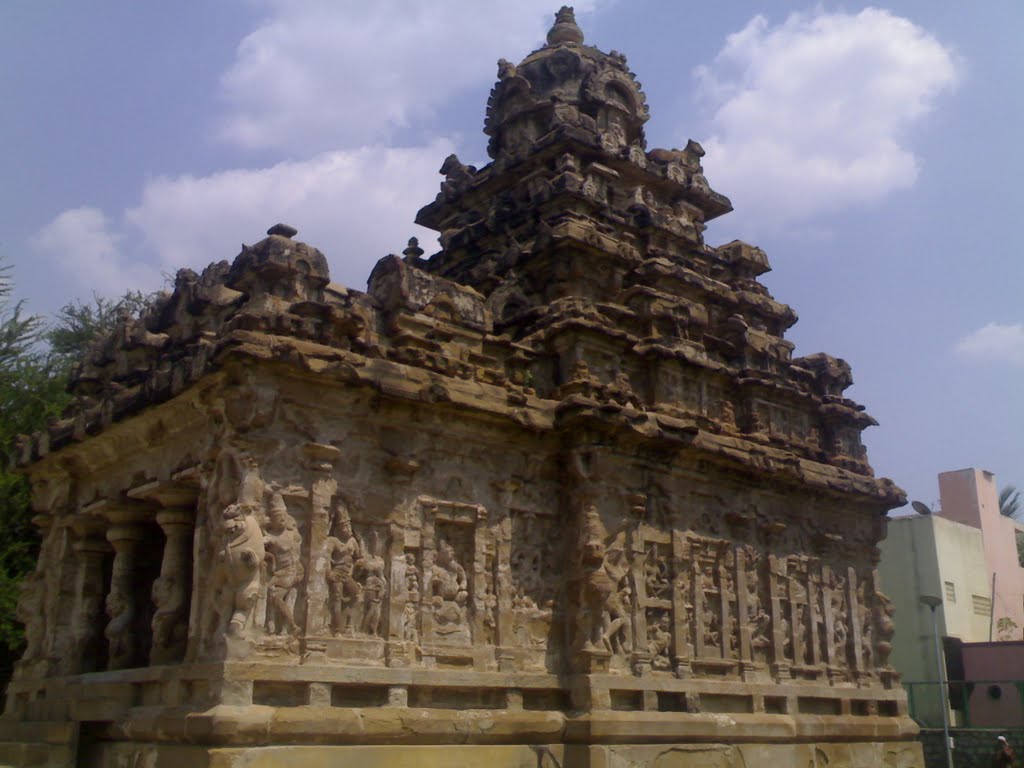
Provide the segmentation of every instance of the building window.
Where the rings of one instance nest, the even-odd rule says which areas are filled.
[[[988,616],[991,612],[991,602],[989,598],[977,595],[972,595],[972,602],[973,612],[978,615]]]
[[[945,598],[946,602],[952,604],[956,604],[956,596],[955,583],[947,581],[944,582]]]

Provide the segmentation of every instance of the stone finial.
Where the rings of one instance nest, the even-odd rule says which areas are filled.
[[[403,251],[403,255],[406,257],[406,261],[410,261],[414,262],[420,259],[425,251],[418,246],[418,238],[412,236],[408,241],[408,247]]]
[[[557,12],[555,22],[547,35],[547,45],[555,45],[567,43],[582,44],[584,40],[583,32],[576,23],[573,7],[564,6]]]
[[[298,230],[292,226],[282,223],[278,223],[267,230],[267,234],[272,236],[277,235],[290,239],[297,234]]]

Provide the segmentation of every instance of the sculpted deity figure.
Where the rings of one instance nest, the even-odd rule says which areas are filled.
[[[104,631],[105,636],[108,642],[108,668],[113,670],[133,667],[135,662],[133,623],[134,617],[134,607],[126,596],[116,591],[111,591],[106,598],[106,611],[109,621]]]
[[[601,135],[601,140],[602,148],[611,153],[616,153],[627,144],[627,138],[624,124],[624,120],[616,111],[609,111],[606,130]]]
[[[814,650],[813,652],[812,644],[814,641],[810,619],[809,609],[806,604],[801,604],[797,606],[797,624],[795,630],[801,641],[804,656],[803,661],[807,663],[812,663]],[[801,660],[794,660],[798,662]]]
[[[186,616],[188,596],[181,580],[184,576],[180,574],[169,574],[158,577],[152,584],[151,597],[156,610],[151,621],[154,655],[179,655],[183,652],[187,636]]]
[[[419,602],[421,597],[420,585],[418,571],[414,554],[410,553],[405,555],[406,565],[406,586],[407,602],[415,604]]]
[[[793,641],[791,631],[791,623],[784,613],[780,622],[780,627],[783,638],[783,643],[782,654],[784,658],[792,660],[793,656]]]
[[[288,511],[282,496],[276,492],[270,502],[267,529],[263,537],[269,576],[267,588],[268,607],[266,629],[269,634],[296,634],[298,630],[294,617],[294,610],[300,585],[305,574],[301,561],[301,535],[298,531],[296,521]]]
[[[355,578],[356,563],[362,557],[362,546],[354,534],[349,513],[343,503],[339,501],[335,509],[335,536],[329,537],[326,542],[330,565],[330,569],[327,574],[332,629],[335,636],[354,633],[358,628],[359,622],[358,610],[362,601],[362,587]]]
[[[893,619],[895,609],[891,600],[883,593],[876,591],[875,596],[874,618],[877,629],[877,641],[874,646],[876,667],[886,667],[892,650],[892,641],[895,631],[895,626]]]
[[[454,548],[442,538],[438,544],[437,552],[430,578],[429,589],[430,601],[434,611],[435,630],[438,634],[452,636],[464,631],[468,642],[468,627],[465,608],[468,600],[468,581],[465,569],[457,560]]]
[[[378,554],[379,546],[378,534],[374,531],[370,537],[370,545],[367,551],[357,563],[357,575],[362,576],[363,615],[360,629],[363,633],[375,636],[380,636],[380,625],[384,598],[387,593],[387,581],[384,576],[385,562]]]
[[[404,607],[403,612],[402,637],[403,641],[418,645],[419,641],[419,634],[417,626],[417,615],[416,604],[407,601]]]
[[[707,592],[717,592],[717,587],[714,575],[713,564],[709,562],[704,565],[701,578],[702,582],[702,588]]]
[[[721,621],[717,613],[713,611],[708,614],[704,630],[704,642],[706,646],[718,647],[721,634]]]
[[[653,544],[649,549],[643,565],[646,593],[648,597],[666,599],[670,596],[671,588],[671,581],[669,575],[669,566],[665,559],[658,557],[657,546]]]
[[[220,524],[220,539],[214,559],[212,586],[215,615],[214,629],[218,637],[225,634],[236,635],[240,634],[251,617],[260,590],[260,573],[265,554],[262,531],[256,517],[256,507],[248,503],[237,503],[229,506],[222,512]]]
[[[581,565],[584,577],[582,601],[584,609],[584,647],[594,651],[599,648],[618,653],[628,652],[632,649],[631,620],[622,597],[629,599],[630,591],[626,577],[627,569],[620,561],[621,551],[609,553],[605,541],[605,530],[595,506],[589,506],[584,512],[583,539],[581,550]]]
[[[668,614],[661,614],[655,622],[648,623],[648,651],[652,657],[651,665],[653,669],[665,671],[671,668],[671,662],[669,658],[669,649],[672,637],[670,629],[670,622]]]

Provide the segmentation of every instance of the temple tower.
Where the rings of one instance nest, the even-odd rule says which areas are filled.
[[[703,241],[706,222],[732,209],[703,176],[701,147],[646,149],[647,102],[623,55],[588,47],[570,8],[560,10],[544,46],[516,65],[501,60],[485,121],[491,161],[480,170],[447,157],[439,194],[416,218],[439,233],[441,250],[427,257],[417,242],[377,263],[365,294],[331,282],[326,257],[281,223],[228,263],[179,272],[173,290],[95,347],[76,373],[70,413],[21,445],[20,464],[30,479],[44,549],[20,602],[29,637],[0,721],[0,758],[22,765],[244,766],[350,764],[545,766],[668,765],[923,765],[903,691],[888,660],[895,625],[875,570],[886,511],[905,502],[902,491],[871,472],[859,434],[874,421],[842,392],[853,380],[847,363],[823,354],[794,358],[784,335],[797,316],[757,281],[770,268],[764,251],[740,241],[713,248]]]

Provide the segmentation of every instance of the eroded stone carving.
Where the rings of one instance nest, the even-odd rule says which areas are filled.
[[[362,588],[355,576],[356,564],[362,556],[362,546],[354,534],[350,517],[346,506],[340,500],[335,508],[335,535],[327,539],[326,548],[329,554],[330,569],[327,575],[329,594],[332,632],[337,636],[354,633],[359,627],[359,614]]]
[[[251,623],[254,608],[259,595],[261,568],[266,556],[261,529],[257,518],[258,508],[250,503],[237,503],[226,507],[220,515],[219,539],[215,553],[211,579],[212,615],[207,631],[212,638],[241,634]]]
[[[299,630],[294,614],[298,593],[304,574],[301,558],[302,538],[297,529],[296,521],[289,513],[283,498],[279,493],[275,493],[270,501],[267,527],[263,539],[268,576],[267,591],[268,603],[266,629],[269,634],[294,634]]]
[[[361,578],[361,593],[363,601],[362,621],[360,627],[363,633],[374,636],[379,636],[384,601],[388,586],[384,573],[385,562],[378,553],[380,546],[378,533],[375,531],[370,534],[370,540],[364,554],[356,563],[356,569]]]
[[[151,597],[156,610],[152,619],[153,655],[157,658],[179,658],[183,656],[187,632],[186,618],[189,597],[183,580],[184,574],[170,574],[156,578],[152,586]]]
[[[467,643],[471,642],[468,616],[468,602],[469,596],[466,570],[459,561],[455,549],[446,540],[442,539],[438,542],[437,551],[429,572],[426,610],[431,612],[433,632],[439,641],[455,643]]]
[[[45,582],[41,574],[37,571],[33,571],[22,582],[19,588],[19,600],[17,604],[15,618],[24,625],[25,629],[26,648],[23,656],[24,660],[33,660],[39,657],[42,653],[46,627],[44,607],[45,593]]]

